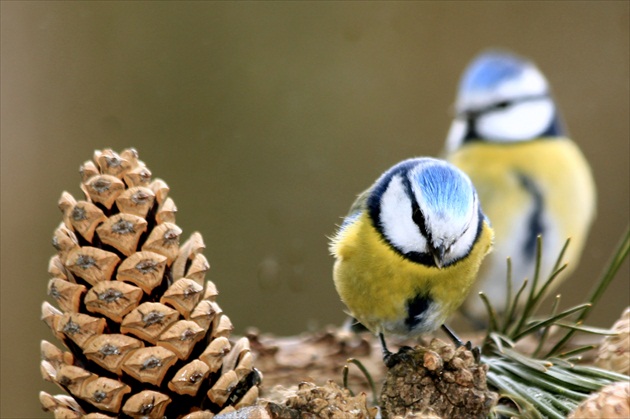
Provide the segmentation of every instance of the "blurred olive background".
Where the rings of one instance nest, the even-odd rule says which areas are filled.
[[[36,398],[39,390],[58,392],[39,378],[39,340],[55,340],[40,319],[40,303],[46,298],[47,264],[54,251],[50,243],[53,230],[62,219],[56,204],[63,189],[80,197],[78,167],[97,149],[135,147],[154,175],[167,181],[179,210],[177,220],[186,237],[195,230],[203,234],[211,267],[209,277],[219,286],[220,303],[240,333],[250,326],[278,334],[294,334],[344,320],[343,309],[332,283],[327,241],[356,195],[392,164],[410,156],[439,154],[450,122],[449,112],[460,73],[474,54],[491,45],[509,48],[534,59],[549,78],[573,136],[591,162],[599,191],[598,217],[579,269],[570,283],[561,286],[564,307],[581,301],[602,269],[629,220],[629,2],[526,2],[280,3],[11,2],[1,2],[2,131],[1,418],[45,416]],[[591,324],[610,325],[630,301],[627,262],[591,319]]]

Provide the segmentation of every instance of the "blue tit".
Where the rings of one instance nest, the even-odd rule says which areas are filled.
[[[380,336],[385,356],[391,355],[385,345],[383,333],[411,337],[437,330],[463,302],[476,278],[480,264],[492,246],[493,232],[482,210],[472,182],[463,172],[445,161],[431,158],[415,158],[400,162],[388,170],[367,190],[359,196],[331,242],[330,249],[336,260],[333,271],[335,287],[350,314],[372,332]]]
[[[482,205],[496,233],[494,252],[482,264],[475,291],[483,290],[499,313],[505,309],[507,264],[506,259],[510,256],[512,263],[512,276],[515,289],[522,285],[525,278],[533,279],[535,268],[537,235],[542,237],[541,279],[548,277],[567,238],[572,238],[564,258],[569,267],[562,273],[563,277],[576,267],[595,213],[596,197],[594,181],[587,161],[575,143],[568,138],[546,78],[531,61],[506,52],[490,51],[477,56],[465,71],[461,80],[455,106],[456,114],[446,141],[446,159],[468,174],[476,188]],[[483,322],[485,307],[474,291],[464,305],[464,311],[479,322]]]

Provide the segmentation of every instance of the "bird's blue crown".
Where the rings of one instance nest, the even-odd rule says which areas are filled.
[[[489,90],[508,80],[517,78],[531,64],[527,61],[515,55],[506,52],[490,51],[481,54],[470,64],[465,72],[460,84],[460,91],[474,92],[479,91]]]
[[[448,213],[452,216],[457,217],[465,217],[473,204],[474,191],[472,185],[468,179],[457,169],[444,162],[435,161],[435,162],[420,168],[418,172],[414,174],[417,183],[423,195],[423,200],[428,209],[434,214],[439,215]]]
[[[368,199],[367,206],[373,220],[379,220],[381,198],[392,178],[397,175],[401,176],[408,189],[409,197],[413,195],[411,183],[416,183],[424,198],[424,203],[433,214],[449,214],[456,217],[464,217],[473,203],[474,190],[471,183],[463,172],[446,162],[440,160],[424,157],[426,158],[415,158],[402,161],[385,172],[377,182]]]

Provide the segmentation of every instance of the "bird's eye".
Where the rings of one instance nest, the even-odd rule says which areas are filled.
[[[500,101],[502,102],[498,102],[494,107],[496,109],[505,109],[509,107],[511,103],[512,102],[506,101]]]
[[[413,211],[412,218],[415,224],[419,226],[423,224],[424,224],[424,218],[422,214],[419,210],[420,209],[416,209]]]
[[[420,210],[419,208],[415,208],[412,213],[412,219],[417,226],[419,227],[420,231],[425,237],[430,237],[426,228],[424,216]]]

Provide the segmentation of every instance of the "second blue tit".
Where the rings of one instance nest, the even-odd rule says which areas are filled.
[[[539,287],[548,277],[567,238],[572,237],[564,260],[570,264],[563,276],[576,267],[595,213],[595,186],[589,165],[576,144],[567,137],[547,80],[531,61],[507,52],[492,51],[479,54],[468,67],[461,80],[456,103],[457,116],[452,124],[446,146],[449,161],[456,165],[470,176],[479,194],[482,205],[496,233],[494,252],[483,263],[475,289],[484,291],[499,313],[505,309],[506,293],[507,257],[511,257],[514,288],[518,289],[526,277],[532,279],[535,269],[537,236],[542,235],[542,254]],[[465,306],[466,311],[478,320],[484,319],[485,309],[476,292],[471,294]]]
[[[463,172],[445,161],[429,158],[414,158],[399,163],[388,170],[367,190],[359,196],[332,241],[330,250],[336,259],[333,272],[335,286],[349,313],[375,334],[392,334],[411,337],[438,329],[453,312],[459,308],[476,278],[480,264],[492,246],[493,232],[483,213],[472,182]]]

